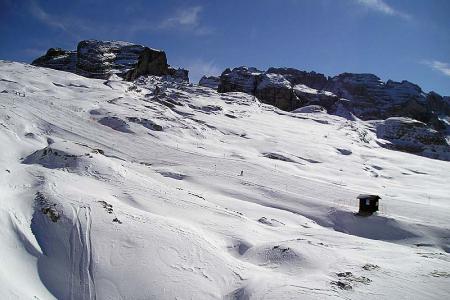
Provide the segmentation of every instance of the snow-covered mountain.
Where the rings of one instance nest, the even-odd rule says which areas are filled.
[[[0,233],[0,288],[2,299],[336,299],[446,299],[450,293],[450,187],[450,162],[387,149],[383,135],[395,140],[403,122],[397,120],[369,122],[332,115],[313,107],[287,112],[261,102],[251,94],[237,92],[219,93],[215,90],[166,77],[141,77],[134,81],[125,81],[114,75],[106,79],[91,79],[67,72],[0,60],[0,140],[2,151],[0,158],[0,210],[2,226]],[[371,193],[381,195],[381,212],[369,217],[356,216],[359,193]],[[426,126],[410,121],[412,126],[428,138]],[[310,93],[319,88],[306,85],[296,89],[303,93]],[[436,150],[445,156],[449,145],[438,144]]]

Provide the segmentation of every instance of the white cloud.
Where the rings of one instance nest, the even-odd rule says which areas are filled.
[[[164,20],[159,24],[158,28],[163,29],[175,29],[187,31],[194,33],[198,35],[206,35],[211,33],[212,29],[208,27],[201,25],[200,18],[200,14],[203,9],[201,6],[195,6],[177,10],[173,16],[169,17]]]
[[[29,11],[33,17],[44,23],[49,26],[52,27],[63,30],[63,31],[67,31],[67,29],[65,25],[54,17],[49,14],[43,9],[39,6],[37,2],[33,0],[31,0],[30,3],[29,7]]]
[[[178,10],[174,16],[168,18],[161,23],[161,27],[165,27],[186,26],[197,26],[199,22],[199,14],[202,10],[202,6],[194,6],[196,7],[192,7],[181,10]]]
[[[383,0],[354,0],[354,1],[368,9],[379,12],[380,13],[391,16],[397,16],[405,19],[409,19],[412,17],[411,16],[407,14],[397,10],[392,7]]]
[[[424,60],[426,61],[422,61],[422,63],[428,66],[434,70],[438,71],[447,76],[450,76],[450,64],[435,60],[430,60],[432,61]]]

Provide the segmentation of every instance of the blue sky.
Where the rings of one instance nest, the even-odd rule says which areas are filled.
[[[203,74],[217,74],[227,67],[249,65],[264,69],[271,66],[287,66],[304,70],[320,72],[331,76],[344,72],[374,73],[383,79],[408,80],[418,84],[426,91],[434,90],[443,95],[450,95],[450,1],[446,0],[277,0],[179,1],[175,0],[149,1],[80,0],[76,1],[10,0],[0,0],[0,59],[30,62],[51,47],[75,49],[77,42],[84,39],[125,40],[165,50],[170,64],[191,69],[190,77],[195,81]]]

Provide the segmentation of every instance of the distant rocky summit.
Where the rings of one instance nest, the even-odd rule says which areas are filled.
[[[450,115],[450,103],[447,97],[443,97],[434,92],[426,93],[417,85],[407,81],[397,82],[390,80],[384,82],[374,74],[364,74],[344,73],[331,78],[319,73],[302,71],[291,68],[269,68],[266,72],[254,68],[242,66],[232,69],[226,69],[219,78],[218,91],[222,93],[231,92],[243,92],[256,96],[261,102],[273,105],[285,111],[292,111],[298,108],[310,105],[316,105],[323,106],[329,113],[346,116],[353,115],[363,120],[386,119],[392,117],[405,117],[415,119],[431,126],[437,130],[441,130],[447,127],[444,119]]]
[[[140,45],[119,41],[108,41],[86,40],[78,43],[77,50],[73,51],[64,50],[59,48],[50,48],[44,56],[38,58],[32,62],[33,65],[55,69],[74,73],[91,78],[106,79],[111,75],[115,74],[128,80],[133,80],[141,76],[149,75],[162,76],[171,76],[179,80],[188,81],[188,71],[183,69],[177,69],[173,68],[168,65],[166,55],[164,51],[153,49]]]
[[[344,73],[331,78],[319,73],[302,71],[291,68],[270,68],[266,71],[262,71],[255,68],[241,66],[233,69],[226,69],[219,78],[218,92],[224,93],[229,92],[244,92],[256,96],[261,102],[273,105],[283,110],[292,111],[298,108],[309,105],[321,105],[331,113],[338,114],[344,109],[362,120],[385,119],[391,117],[409,117],[429,124],[438,129],[446,127],[438,116],[443,114],[448,116],[450,111],[450,102],[434,92],[426,93],[422,91],[420,87],[407,81],[397,82],[391,80],[384,82],[374,74],[362,74]]]

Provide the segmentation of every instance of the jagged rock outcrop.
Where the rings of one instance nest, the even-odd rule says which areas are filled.
[[[53,69],[75,73],[76,72],[77,52],[75,51],[70,51],[59,48],[50,48],[46,54],[34,60],[32,64],[37,66],[41,66]]]
[[[168,75],[179,81],[189,82],[189,75],[188,77],[189,71],[187,70],[182,68],[178,68],[176,69],[172,67],[169,66],[168,71]]]
[[[450,160],[450,147],[444,135],[422,122],[413,119],[400,117],[392,117],[382,121],[375,121],[376,134],[378,138],[388,141],[390,143],[379,143],[384,147],[407,152],[419,154],[429,157],[446,160]]]
[[[201,86],[210,88],[218,90],[217,89],[220,83],[220,78],[216,76],[202,76],[202,78],[200,79],[198,84]]]
[[[168,66],[165,52],[163,51],[152,49],[145,47],[140,53],[136,67],[126,73],[125,78],[127,80],[134,80],[141,76],[146,75],[153,75],[157,76],[168,75],[169,71],[168,70],[169,66]]]
[[[189,81],[188,76],[188,71],[183,69],[174,69],[168,65],[166,55],[164,51],[152,49],[144,46],[120,41],[108,41],[86,40],[79,42],[76,51],[69,51],[61,49],[50,48],[45,55],[33,61],[33,65],[71,72],[90,78],[106,79],[115,74],[128,80],[134,80],[140,76],[151,75],[160,76],[167,75],[183,81]]]

